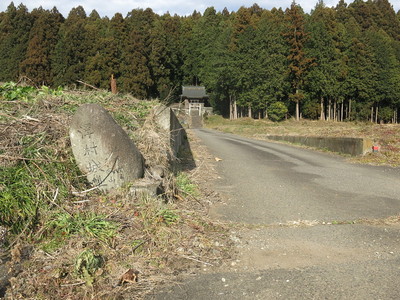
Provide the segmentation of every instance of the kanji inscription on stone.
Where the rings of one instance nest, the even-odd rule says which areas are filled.
[[[83,104],[77,111],[72,120],[70,128],[70,136],[73,153],[76,160],[81,171],[85,173],[90,183],[104,191],[111,190],[120,187],[126,183],[143,177],[144,171],[143,157],[135,145],[123,129],[119,126],[108,112],[98,104]]]

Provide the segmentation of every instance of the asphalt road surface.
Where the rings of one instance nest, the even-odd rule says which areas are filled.
[[[243,229],[231,234],[236,243],[238,259],[225,268],[210,269],[186,279],[181,283],[158,291],[152,299],[400,299],[400,221],[398,217],[400,212],[400,169],[352,164],[338,156],[280,144],[254,140],[204,129],[197,129],[196,134],[218,160],[217,167],[219,178],[214,185],[215,189],[226,197],[226,202],[213,208],[212,215],[218,218],[243,224]]]

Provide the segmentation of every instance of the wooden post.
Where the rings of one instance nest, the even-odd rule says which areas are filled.
[[[117,94],[117,85],[116,78],[115,80],[113,73],[111,76],[111,90],[112,94]]]

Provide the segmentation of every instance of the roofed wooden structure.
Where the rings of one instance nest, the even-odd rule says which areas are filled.
[[[205,100],[209,98],[209,97],[206,92],[206,90],[204,86],[182,86],[182,93],[181,98],[182,100],[186,99],[193,100]]]

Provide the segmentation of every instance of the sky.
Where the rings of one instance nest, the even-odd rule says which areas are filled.
[[[290,6],[292,0],[223,0],[216,1],[208,0],[176,0],[174,1],[168,0],[83,0],[79,1],[75,0],[14,0],[14,4],[17,6],[22,2],[30,11],[41,6],[45,9],[50,9],[55,6],[66,18],[71,9],[80,5],[84,7],[85,11],[89,15],[94,8],[102,17],[107,16],[111,18],[114,14],[118,12],[125,16],[132,10],[138,8],[146,8],[150,7],[156,13],[160,15],[168,12],[172,15],[177,14],[182,16],[191,14],[194,10],[203,13],[206,8],[213,6],[218,11],[222,11],[225,7],[230,11],[237,11],[239,7],[243,6],[248,7],[256,3],[261,7],[267,9],[272,9],[273,7],[285,9]],[[297,0],[296,3],[300,5],[305,12],[310,12],[315,6],[318,0]],[[0,0],[0,11],[5,11],[12,0]],[[400,9],[400,0],[389,0],[396,12]],[[335,6],[340,0],[325,0],[325,5],[329,7]],[[351,3],[353,0],[347,0],[346,3]]]

